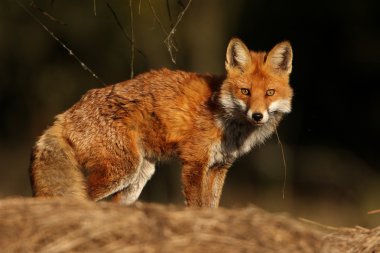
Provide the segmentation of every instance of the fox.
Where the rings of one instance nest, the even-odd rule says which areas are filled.
[[[159,161],[173,157],[180,159],[182,187],[186,206],[217,208],[219,204],[226,175],[234,161],[270,137],[284,116],[290,112],[293,93],[289,80],[292,69],[293,51],[290,43],[286,41],[277,44],[268,52],[249,50],[242,40],[233,37],[229,42],[226,51],[225,66],[226,72],[222,75],[202,74],[164,68],[143,73],[132,79],[100,88],[89,90],[69,109],[55,117],[55,121],[39,138],[33,148],[31,157],[30,174],[33,196],[46,198],[61,197],[99,201],[106,198],[117,203],[128,205],[134,203],[139,197],[144,187],[155,171],[155,164]]]

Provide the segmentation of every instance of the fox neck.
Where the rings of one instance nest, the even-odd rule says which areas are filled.
[[[275,113],[271,115],[268,121],[264,125],[256,126],[249,122],[244,113],[243,113],[234,107],[225,107],[220,101],[220,91],[214,92],[213,98],[216,108],[215,118],[217,126],[220,129],[221,133],[220,151],[233,160],[250,151],[255,146],[263,143],[275,130],[283,115],[282,113]]]
[[[237,118],[220,119],[219,124],[222,128],[223,137],[222,142],[225,149],[231,151],[235,150],[242,154],[249,152],[253,147],[264,142],[275,130],[277,125],[281,118],[280,114],[272,116],[269,121],[263,125],[259,126],[255,126],[246,120],[245,119]]]

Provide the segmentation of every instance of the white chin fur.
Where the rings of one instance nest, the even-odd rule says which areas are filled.
[[[290,100],[286,99],[283,99],[275,101],[270,104],[268,109],[269,113],[278,112],[286,113],[290,113],[291,111],[291,104]]]

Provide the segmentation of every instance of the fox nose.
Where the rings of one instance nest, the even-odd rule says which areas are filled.
[[[253,112],[252,117],[256,122],[260,122],[263,118],[263,114],[261,113],[254,113]]]

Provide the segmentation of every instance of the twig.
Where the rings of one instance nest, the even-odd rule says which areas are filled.
[[[93,0],[93,8],[94,14],[96,17],[97,14],[96,1],[97,0]]]
[[[79,63],[84,70],[88,72],[96,79],[104,85],[106,85],[87,65],[67,46],[46,26],[30,11],[20,2],[18,0],[14,0],[24,11],[28,13],[28,15],[32,17],[45,31],[65,49],[69,54],[71,56]]]
[[[339,231],[342,229],[340,228],[338,228],[322,224],[315,221],[310,220],[305,218],[299,217],[298,220],[299,220],[306,223],[313,225],[326,230]]]
[[[142,0],[139,0],[138,11],[139,16],[141,13],[141,4]]]
[[[170,0],[166,0],[166,6],[169,18],[171,29],[173,26],[173,22],[171,12],[169,1]]]
[[[110,11],[115,21],[119,28],[122,32],[123,35],[127,41],[131,44],[133,44],[132,39],[128,34],[121,23],[120,18],[119,20],[118,16],[112,7],[108,2],[109,1],[105,0],[106,5]],[[135,46],[134,45],[135,50],[142,56],[145,58],[146,58],[145,54],[138,48]]]
[[[130,13],[131,31],[131,61],[130,65],[131,71],[130,76],[131,80],[134,76],[134,66],[135,48],[134,30],[133,12],[132,0],[129,1],[130,9]]]
[[[286,162],[285,157],[283,146],[278,133],[277,129],[276,127],[275,132],[277,137],[278,143],[280,147],[283,161],[284,169],[284,180],[283,184],[282,195],[283,199],[285,199],[285,192],[287,176],[287,166]]]
[[[181,0],[177,0],[177,4],[183,9],[185,8],[185,6]]]
[[[374,210],[368,211],[368,214],[379,214],[380,213],[380,209],[376,209],[378,210]]]
[[[150,0],[148,0],[149,5],[156,20],[157,21],[166,37],[164,40],[164,42],[167,48],[173,63],[176,64],[176,61],[175,56],[173,50],[178,51],[177,47],[175,45],[174,38],[176,30],[179,24],[182,20],[184,15],[188,9],[192,1],[193,0],[189,0],[185,8],[179,14],[175,24],[170,26],[172,27],[170,31],[168,33],[166,30],[156,12]]]
[[[44,10],[38,6],[37,5],[34,1],[31,1],[29,5],[31,7],[37,10],[42,14],[51,20],[51,21],[56,22],[62,25],[66,26],[67,24],[59,20]]]
[[[176,49],[174,50],[177,51],[179,50],[175,47],[173,39],[176,31],[177,27],[181,21],[185,13],[189,7],[192,1],[193,0],[189,0],[185,8],[178,16],[177,20],[175,24],[164,41],[167,46],[169,52],[171,57],[172,62],[175,64],[176,62],[172,49]]]
[[[148,2],[154,17],[155,17],[156,22],[159,24],[162,31],[165,35],[165,36],[169,34],[168,33],[162,23],[155,10],[150,0],[148,0]]]

